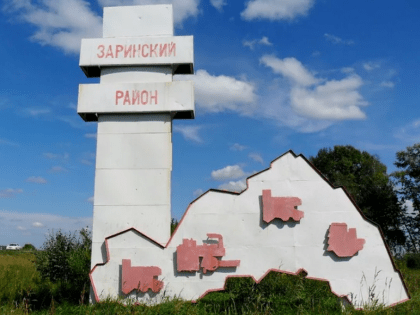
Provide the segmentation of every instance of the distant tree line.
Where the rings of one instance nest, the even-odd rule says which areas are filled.
[[[420,207],[420,143],[412,146],[403,151],[397,152],[397,159],[395,164],[399,170],[388,175],[386,166],[380,162],[379,157],[357,149],[349,145],[345,146],[334,146],[334,148],[322,148],[315,157],[309,157],[310,162],[335,186],[344,186],[355,202],[366,217],[380,226],[387,242],[394,254],[403,254],[407,252],[419,253],[420,247],[420,237],[419,233],[420,221],[419,211]]]

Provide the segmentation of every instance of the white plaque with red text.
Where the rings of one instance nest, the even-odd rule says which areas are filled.
[[[93,73],[92,69],[105,66],[151,65],[171,65],[187,67],[190,70],[184,70],[184,74],[193,74],[192,68],[194,63],[193,44],[193,36],[145,36],[143,37],[98,38],[90,39],[82,39],[79,65],[88,77],[100,76]]]
[[[177,81],[173,82],[141,83],[83,84],[79,85],[78,114],[85,120],[93,120],[85,118],[90,114],[111,113],[138,113],[175,112],[183,114],[183,118],[194,118],[194,94],[193,83],[190,81]]]

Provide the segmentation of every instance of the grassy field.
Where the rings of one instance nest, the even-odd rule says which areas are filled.
[[[10,303],[21,297],[22,293],[33,288],[37,287],[40,281],[38,273],[36,271],[34,263],[35,259],[34,254],[29,252],[7,251],[0,251],[0,302],[2,305]]]
[[[340,314],[420,314],[420,269],[408,269],[404,260],[396,262],[403,275],[412,299],[407,302],[392,308],[383,308],[379,305],[372,305],[363,311],[348,309],[343,311],[337,299],[330,291],[328,284],[323,282],[305,279],[304,275],[296,276],[274,273],[270,273],[258,286],[249,278],[228,279],[226,291],[211,293],[195,304],[179,300],[170,300],[165,303],[151,307],[136,305],[124,306],[117,301],[109,301],[88,306],[85,301],[77,303],[69,303],[65,284],[53,284],[47,281],[42,281],[34,266],[35,254],[28,252],[0,251],[0,314],[171,314]]]

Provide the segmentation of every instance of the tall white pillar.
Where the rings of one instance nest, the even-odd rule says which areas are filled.
[[[105,238],[129,228],[134,228],[164,246],[170,237],[171,206],[172,134],[172,118],[194,118],[194,111],[192,83],[172,82],[173,73],[192,73],[193,54],[192,49],[192,37],[173,37],[172,5],[154,5],[152,6],[116,7],[104,8],[103,31],[103,39],[88,39],[82,41],[80,66],[88,77],[100,76],[100,85],[80,85],[79,92],[78,112],[85,121],[98,121],[93,223],[92,266],[106,262]]]

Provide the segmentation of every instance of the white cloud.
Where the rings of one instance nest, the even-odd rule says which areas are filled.
[[[298,16],[302,16],[306,15],[315,2],[314,0],[250,0],[246,5],[245,11],[241,12],[241,17],[246,20],[260,19],[279,20],[291,20]]]
[[[237,143],[233,144],[230,148],[230,150],[235,151],[242,151],[248,148],[246,147],[248,146],[241,145]]]
[[[79,161],[83,164],[88,165],[93,165],[94,161],[96,156],[95,153],[89,152],[85,152],[81,155],[83,156],[81,160]]]
[[[69,159],[69,154],[66,152],[62,154],[57,154],[49,152],[45,152],[44,154],[43,152],[43,156],[48,159],[52,159],[67,160]]]
[[[86,123],[76,115],[67,116],[63,115],[61,116],[55,116],[55,120],[59,120],[68,124],[72,127],[78,129],[85,129],[86,127]]]
[[[60,229],[66,232],[68,231],[75,232],[87,226],[92,227],[92,217],[70,217],[52,214],[34,213],[21,213],[16,211],[0,210],[0,239],[6,244],[15,242],[21,244],[31,243],[38,248],[42,245],[45,240],[45,236],[49,230],[56,231]],[[22,233],[23,230],[26,233]]]
[[[264,36],[259,40],[259,42],[258,43],[262,45],[270,46],[274,45],[269,41],[268,37]]]
[[[69,171],[65,168],[61,166],[53,166],[49,171],[49,172],[54,173],[59,173],[65,172]]]
[[[319,131],[329,127],[332,123],[331,121],[317,120],[306,118],[296,113],[290,104],[290,93],[291,87],[282,80],[275,80],[266,92],[260,98],[259,103],[264,105],[259,108],[252,117],[263,119],[265,123],[270,122],[282,126],[286,126],[303,133],[310,133]]]
[[[247,156],[256,162],[258,162],[262,164],[264,164],[263,158],[262,158],[260,154],[256,153],[251,153]]]
[[[253,50],[255,45],[257,42],[256,40],[252,40],[250,41],[244,40],[242,43],[244,47],[248,47],[252,50]]]
[[[173,127],[173,132],[176,132],[182,134],[185,140],[189,140],[198,143],[202,143],[203,141],[199,134],[199,130],[203,127],[201,126],[190,126],[176,125],[174,126]]]
[[[87,133],[84,135],[86,138],[95,139],[97,138],[97,134],[95,133]]]
[[[400,147],[399,145],[385,144],[378,144],[370,142],[364,141],[359,141],[357,142],[358,148],[362,148],[369,152],[372,151],[384,150],[396,152],[397,151],[401,148]]]
[[[393,88],[395,85],[395,83],[391,81],[384,81],[380,83],[380,86],[388,88]]]
[[[341,72],[346,74],[350,74],[355,72],[355,69],[351,67],[345,67],[341,69]]]
[[[89,2],[82,0],[40,0],[36,2],[29,0],[24,1],[14,0],[7,0],[4,6],[5,11],[11,14],[16,14],[18,19],[24,22],[31,24],[35,27],[35,31],[30,39],[41,44],[57,47],[68,53],[78,54],[80,50],[80,42],[82,38],[102,37],[102,18],[92,11],[89,6]]]
[[[211,5],[215,7],[217,10],[222,11],[223,7],[223,6],[227,5],[227,4],[226,0],[210,0]]]
[[[246,189],[246,180],[244,179],[242,180],[236,181],[232,181],[222,184],[218,187],[218,189],[236,192],[240,192]]]
[[[415,143],[420,142],[420,118],[409,123],[397,131],[394,136],[395,137],[400,139],[407,143]]]
[[[233,165],[231,166],[227,166],[224,168],[217,170],[212,171],[211,173],[211,177],[213,180],[222,181],[233,179],[237,179],[243,177],[247,175],[242,169],[239,165]]]
[[[341,80],[329,80],[329,81],[318,79],[303,66],[301,62],[293,58],[278,59],[277,57],[265,55],[261,58],[260,62],[269,67],[276,73],[280,74],[287,79],[291,81],[292,85],[290,91],[284,92],[285,96],[276,97],[281,100],[283,98],[285,102],[289,101],[292,110],[301,117],[293,117],[292,113],[288,112],[287,107],[279,108],[275,109],[271,108],[272,111],[283,111],[283,118],[279,118],[283,123],[287,119],[287,123],[290,127],[294,124],[302,126],[302,118],[325,120],[364,119],[366,116],[359,107],[368,105],[359,92],[359,89],[363,83],[362,79],[354,73]],[[306,127],[313,131],[323,129],[331,123],[325,121],[320,124],[312,122]],[[270,117],[270,113],[265,113],[266,116]],[[279,117],[278,113],[273,114]]]
[[[241,17],[246,20],[262,19],[275,20],[291,20],[301,15],[303,16],[308,14],[309,10],[313,5],[315,1],[313,0],[250,0],[246,5],[245,10],[241,12]]]
[[[269,55],[265,55],[260,59],[260,63],[261,63],[270,68],[271,68],[274,73],[278,73],[300,85],[306,86],[315,84],[319,82],[319,80],[315,78],[313,74],[312,74],[303,66],[301,62],[294,58],[293,57],[289,58],[280,59],[274,56]]]
[[[240,113],[249,113],[255,105],[256,95],[254,91],[256,87],[251,83],[246,81],[242,81],[232,77],[223,75],[217,76],[210,75],[207,71],[199,69],[193,77],[188,76],[176,77],[177,80],[194,80],[195,98],[197,106],[208,112],[221,112],[227,110],[236,111]]]
[[[242,42],[244,47],[249,47],[252,51],[254,48],[254,47],[256,44],[268,46],[272,46],[273,44],[269,41],[268,37],[264,36],[259,40],[256,39],[248,41],[246,40],[245,40]]]
[[[73,103],[69,103],[68,107],[67,105],[68,108],[73,110],[77,110],[77,105]]]
[[[193,196],[196,197],[200,196],[205,192],[201,189],[198,189],[193,192]]]
[[[98,0],[98,3],[102,6],[115,6],[138,5],[161,4],[173,4],[173,13],[175,25],[176,24],[180,26],[184,20],[190,17],[196,17],[199,13],[198,6],[201,0]],[[215,2],[220,2],[220,0],[218,1],[216,0]]]
[[[12,142],[5,139],[1,139],[0,137],[0,145],[4,145],[13,146],[20,146],[16,143]]]
[[[88,198],[87,201],[88,202],[92,204],[94,203],[94,196],[92,196]]]
[[[48,159],[55,159],[59,157],[59,155],[57,154],[55,154],[48,152],[44,153],[43,152],[43,156]]]
[[[337,36],[326,33],[324,35],[325,39],[335,44],[352,45],[353,45],[356,43],[352,40],[344,40],[341,38]]]
[[[355,75],[339,80],[331,80],[322,85],[317,86],[313,89],[301,87],[293,87],[291,93],[291,104],[293,109],[300,115],[317,119],[333,120],[356,119],[362,119],[366,118],[365,113],[361,111],[360,106],[366,106],[368,103],[364,100],[362,96],[358,91],[363,82],[360,77]]]
[[[363,83],[357,75],[353,74],[342,80],[333,80],[319,79],[300,62],[294,58],[279,59],[273,56],[266,55],[261,58],[260,62],[270,68],[275,72],[284,76],[284,82],[274,81],[272,85],[266,87],[265,93],[259,96],[255,93],[255,87],[253,83],[238,80],[232,77],[224,76],[212,76],[204,70],[198,70],[196,76],[194,76],[197,107],[209,112],[219,112],[230,110],[249,117],[268,120],[277,124],[290,127],[301,132],[309,133],[318,131],[329,127],[335,120],[363,118],[364,114],[358,106],[366,105],[357,88]],[[180,128],[173,131],[180,132],[188,139],[198,142],[203,140],[197,135],[198,129],[188,129]],[[323,113],[315,114],[306,107],[312,97],[316,105],[320,107]],[[351,85],[355,77],[360,85]],[[177,77],[178,80],[187,80],[188,76]],[[339,102],[331,104],[324,103],[334,101],[336,97]],[[326,92],[334,92],[328,99]],[[285,84],[287,79],[291,84]],[[292,103],[292,90],[294,98]],[[326,110],[330,111],[329,115]]]
[[[32,223],[32,226],[37,228],[41,228],[45,226],[40,222],[35,221],[35,222]]]
[[[28,178],[27,177],[26,182],[28,182],[42,184],[46,184],[47,182],[48,181],[44,178],[39,176],[38,177],[34,176],[32,176]]]
[[[364,63],[363,66],[366,71],[371,71],[377,69],[378,69],[382,66],[378,63],[372,62],[366,62],[368,63]]]
[[[23,190],[21,189],[13,189],[10,188],[6,189],[0,190],[0,198],[12,198],[16,196],[18,194],[23,193]]]
[[[36,116],[45,115],[51,113],[51,111],[50,109],[42,108],[28,108],[27,110],[26,108],[26,113],[30,115],[31,116],[38,117]]]

